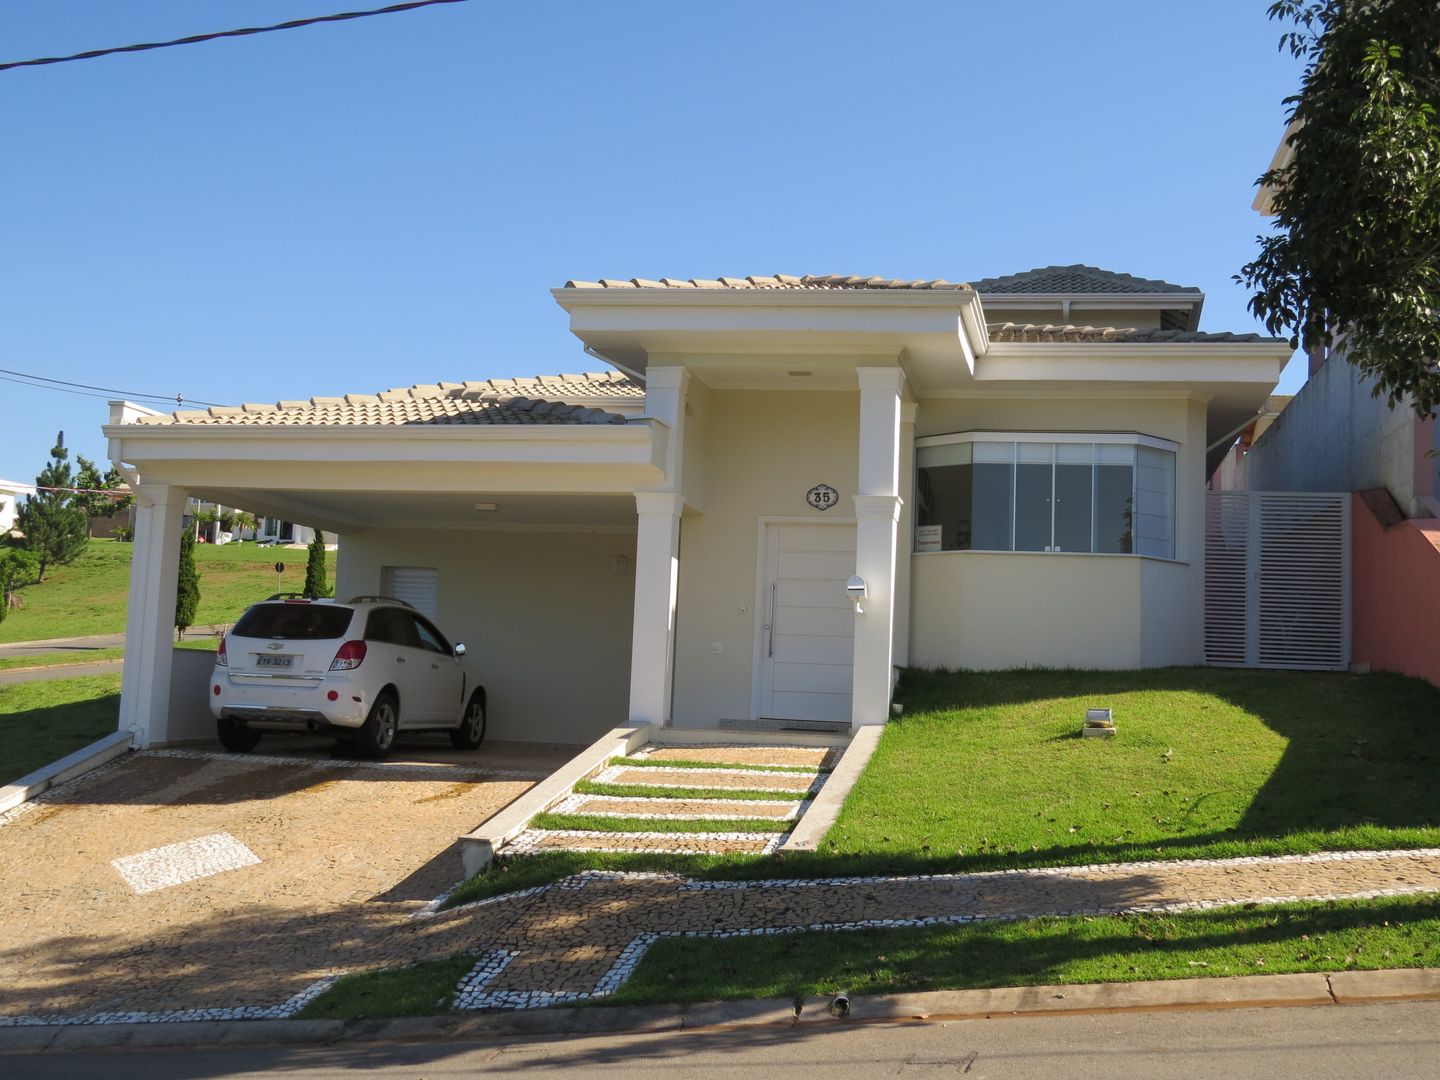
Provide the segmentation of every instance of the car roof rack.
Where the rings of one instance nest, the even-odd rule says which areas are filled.
[[[327,597],[311,597],[302,592],[278,592],[266,598],[267,601],[302,599],[310,600],[314,602],[334,602],[333,598]]]
[[[350,598],[347,602],[352,603],[382,602],[387,603],[394,603],[415,610],[414,605],[404,600],[395,597],[380,595],[359,595]]]

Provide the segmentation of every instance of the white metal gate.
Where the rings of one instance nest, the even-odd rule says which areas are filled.
[[[1350,644],[1350,496],[1344,494],[1228,491],[1207,493],[1205,593],[1205,650],[1207,663],[1214,665],[1327,670],[1348,668]]]

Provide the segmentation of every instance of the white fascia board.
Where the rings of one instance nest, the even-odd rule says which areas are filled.
[[[1293,353],[1287,343],[1183,343],[1129,344],[1071,342],[1063,343],[993,343],[985,360],[976,370],[976,381],[1131,382],[1249,382],[1274,384]]]
[[[345,463],[406,463],[421,467],[427,464],[547,466],[589,470],[619,467],[653,469],[662,477],[670,430],[661,420],[645,419],[619,425],[377,427],[373,426],[208,426],[187,424],[106,426],[103,430],[116,452],[112,459],[135,465],[184,462]],[[426,488],[423,472],[414,479],[417,490]]]
[[[1073,308],[1078,306],[1119,310],[1126,310],[1200,305],[1204,298],[1204,293],[1174,293],[1112,294],[1108,293],[998,294],[988,294],[990,307],[999,309],[1051,307],[1068,302]]]

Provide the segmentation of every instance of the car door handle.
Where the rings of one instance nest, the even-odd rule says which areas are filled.
[[[396,656],[396,662],[402,664],[406,662],[406,660],[404,657],[400,657]]]
[[[437,663],[431,663],[432,670],[438,670],[441,666]]]

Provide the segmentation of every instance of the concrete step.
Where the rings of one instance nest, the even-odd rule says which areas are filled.
[[[675,746],[647,748],[637,755],[654,761],[699,761],[740,766],[767,765],[802,766],[816,769],[830,766],[838,755],[837,750],[821,747],[756,746]]]
[[[769,791],[797,794],[807,792],[817,779],[816,774],[753,771],[740,769],[694,769],[633,766],[610,766],[592,779],[595,783],[641,785],[649,786]]]
[[[573,794],[552,808],[551,812],[560,813],[632,817],[717,818],[759,818],[775,820],[795,819],[801,810],[801,801],[706,800],[663,798],[638,798],[615,796]]]
[[[562,850],[682,854],[765,854],[773,851],[782,838],[781,834],[685,833],[603,833],[572,831],[527,830],[505,846],[506,854],[530,854],[538,852]]]

